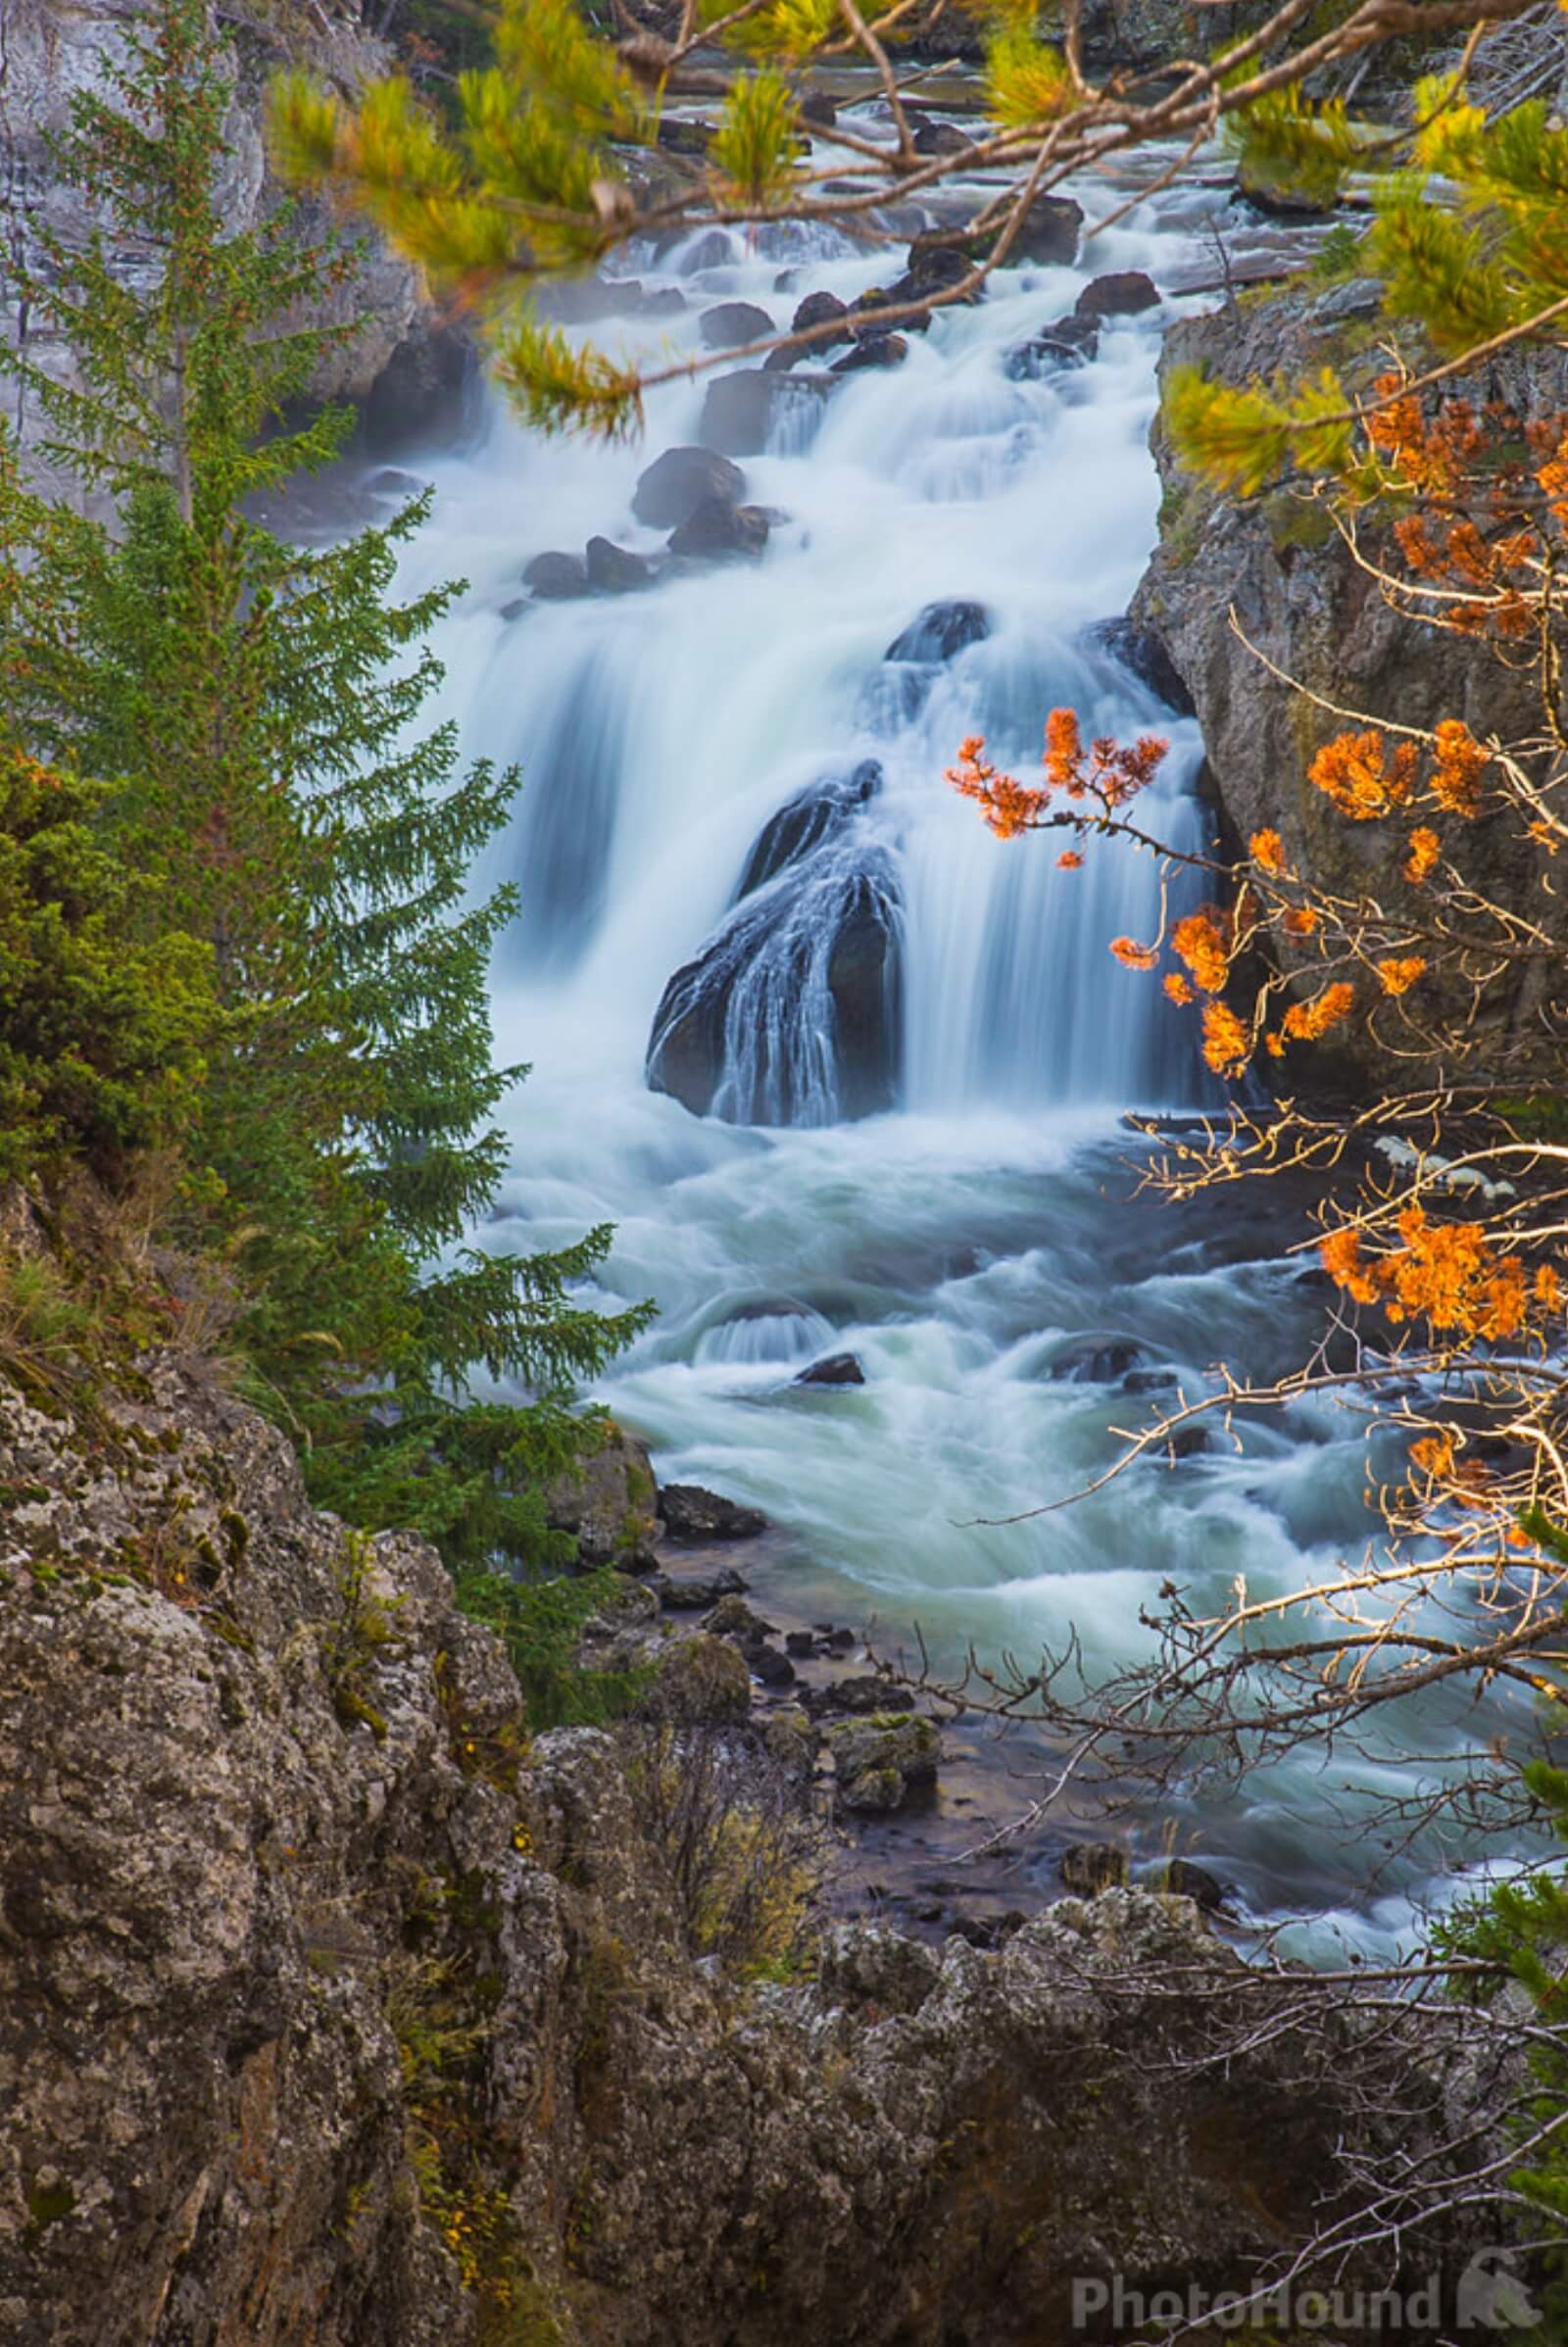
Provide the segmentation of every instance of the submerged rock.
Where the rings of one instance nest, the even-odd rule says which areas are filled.
[[[711,449],[694,446],[677,446],[664,451],[638,477],[631,510],[639,521],[655,529],[677,530],[707,500],[717,499],[735,505],[746,495],[746,476],[739,466]]]
[[[1010,350],[1004,363],[1004,371],[1010,380],[1038,379],[1088,365],[1097,356],[1101,326],[1097,318],[1070,315],[1054,321],[1031,340]]]
[[[720,375],[708,386],[699,435],[704,447],[733,458],[763,453],[776,428],[787,419],[793,419],[803,428],[813,428],[834,377],[758,367]]]
[[[822,1357],[798,1373],[793,1382],[798,1385],[816,1386],[860,1386],[866,1382],[863,1369],[856,1354],[845,1352]]]
[[[522,570],[522,581],[536,597],[545,600],[563,600],[585,596],[590,590],[587,564],[583,557],[564,551],[549,551],[534,558]]]
[[[992,618],[984,606],[968,600],[930,604],[896,638],[884,654],[885,660],[917,663],[944,663],[974,643],[988,638],[992,631]]]
[[[1079,1337],[1060,1347],[1051,1362],[1050,1375],[1054,1380],[1078,1383],[1115,1383],[1148,1358],[1144,1346],[1136,1340],[1112,1333],[1100,1332]]]
[[[850,352],[833,363],[832,372],[841,375],[869,368],[887,368],[901,365],[907,359],[909,346],[904,336],[895,332],[883,332],[862,337]]]
[[[862,760],[845,780],[829,777],[798,794],[765,824],[751,852],[734,899],[738,903],[791,865],[797,863],[849,823],[882,787],[883,770],[878,760]]]
[[[710,561],[760,556],[765,550],[770,530],[769,514],[761,508],[737,505],[721,495],[707,495],[670,536],[667,548],[672,555]]]
[[[603,593],[617,594],[642,590],[653,583],[655,574],[652,565],[645,557],[616,545],[601,536],[589,539],[586,551],[586,569],[589,586]]]

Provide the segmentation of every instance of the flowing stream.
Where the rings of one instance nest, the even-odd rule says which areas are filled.
[[[1158,876],[1150,858],[1092,845],[1082,871],[1058,870],[1054,837],[999,845],[942,778],[966,734],[1027,776],[1052,705],[1072,703],[1089,733],[1159,730],[1172,746],[1148,823],[1178,841],[1202,839],[1198,735],[1084,633],[1124,609],[1154,538],[1158,482],[1147,447],[1161,325],[1185,306],[1106,324],[1094,363],[1042,380],[1010,380],[1004,362],[1105,269],[1195,270],[1207,194],[1156,194],[1068,267],[1006,270],[980,307],[939,312],[903,366],[849,375],[808,432],[794,416],[745,468],[748,499],[777,513],[763,559],[696,568],[637,593],[519,606],[524,563],[596,535],[655,555],[664,540],[630,513],[637,477],[662,450],[696,441],[708,376],[656,391],[641,445],[614,449],[530,438],[494,403],[473,444],[429,458],[438,508],[417,562],[471,582],[436,642],[467,751],[522,764],[525,790],[493,872],[520,883],[523,912],[496,966],[499,1043],[534,1068],[514,1102],[515,1165],[485,1245],[530,1247],[614,1222],[610,1290],[660,1301],[655,1327],[603,1383],[603,1397],[655,1444],[660,1470],[759,1505],[791,1534],[802,1602],[903,1638],[916,1620],[938,1653],[1034,1654],[1076,1629],[1091,1672],[1148,1648],[1139,1613],[1171,1579],[1204,1611],[1242,1576],[1254,1593],[1296,1587],[1368,1540],[1364,1425],[1342,1410],[1299,1408],[1175,1465],[1147,1463],[1077,1505],[1008,1526],[979,1525],[1059,1498],[1102,1472],[1151,1404],[1122,1381],[1168,1377],[1164,1395],[1207,1392],[1218,1357],[1254,1376],[1284,1369],[1311,1343],[1322,1301],[1283,1250],[1298,1221],[1240,1222],[1230,1198],[1183,1211],[1136,1198],[1121,1111],[1205,1099],[1191,1024],[1105,951],[1112,935],[1156,930]],[[1449,1855],[1428,1844],[1391,1855],[1368,1891],[1369,1853],[1345,1841],[1373,1762],[1348,1755],[1327,1773],[1301,1760],[1150,1821],[1223,1874],[1257,1916],[1296,1914],[1386,1945]],[[598,325],[598,340],[695,351],[703,307],[744,298],[781,322],[816,287],[853,299],[898,265],[828,236],[779,231],[717,262],[712,243],[628,261],[646,290],[680,287],[686,314]],[[852,889],[868,890],[893,945],[881,977],[892,1108],[846,1118],[823,940]],[[704,1118],[644,1083],[645,1054],[666,984],[721,931],[736,964],[714,1108]],[[769,820],[827,779],[839,795],[818,849],[725,921]],[[885,657],[930,605],[978,605],[989,630],[944,659]],[[811,1358],[848,1349],[863,1364],[864,1386],[830,1390],[792,1382]],[[1124,198],[1125,182],[1078,189],[1091,221]],[[1433,1717],[1438,1749],[1460,1724]]]

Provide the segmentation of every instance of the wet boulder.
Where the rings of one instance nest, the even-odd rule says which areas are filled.
[[[759,367],[721,375],[709,385],[699,429],[703,447],[733,458],[763,453],[780,424],[793,418],[802,429],[813,429],[823,402],[835,379],[831,376]]]
[[[895,332],[885,332],[858,339],[851,351],[833,363],[831,372],[840,375],[870,368],[887,368],[901,365],[907,359],[909,346],[904,336]]]
[[[727,267],[736,257],[736,249],[730,234],[713,225],[695,238],[680,257],[678,266],[680,273],[689,275],[714,269]]]
[[[1084,219],[1083,209],[1071,199],[1049,195],[1037,195],[1027,210],[1006,258],[1009,264],[1030,264],[1036,266],[1070,266],[1076,261]]]
[[[857,1356],[850,1351],[822,1357],[799,1373],[793,1382],[798,1385],[839,1387],[863,1385],[866,1381],[863,1369]]]
[[[720,350],[750,343],[774,333],[774,322],[769,314],[758,305],[740,300],[721,303],[703,312],[699,319],[699,335],[706,347]]]
[[[824,288],[808,294],[798,305],[791,321],[791,332],[797,334],[816,328],[824,328],[842,322],[844,330],[839,334],[824,333],[815,348],[828,348],[835,340],[849,340],[849,306],[841,299]]]
[[[696,1485],[672,1484],[664,1486],[659,1493],[659,1512],[668,1538],[678,1541],[713,1541],[753,1538],[766,1530],[767,1519],[761,1512]]]
[[[695,1113],[746,1124],[827,1124],[891,1108],[896,1099],[901,1030],[902,896],[891,863],[881,851],[851,836],[829,841],[767,886],[743,899],[696,957],[671,977],[655,1016],[645,1074],[650,1089],[670,1094]]]
[[[1096,319],[1138,315],[1159,306],[1161,297],[1152,279],[1143,271],[1131,270],[1107,273],[1094,279],[1080,294],[1075,307],[1077,317]]]
[[[640,591],[654,582],[654,568],[645,557],[618,546],[600,535],[589,540],[586,551],[586,572],[590,587],[602,593],[616,594]]]
[[[706,496],[668,539],[669,553],[694,560],[710,561],[759,556],[765,551],[770,528],[769,513],[759,507],[735,504],[721,495]]]
[[[587,565],[583,557],[570,553],[553,550],[537,556],[524,568],[521,581],[540,600],[565,600],[584,596],[590,591]]]
[[[973,152],[974,142],[954,122],[930,117],[921,117],[911,124],[911,142],[915,153],[923,158],[962,156]]]
[[[704,447],[680,446],[665,450],[640,474],[632,500],[632,511],[637,519],[653,529],[678,529],[704,502],[713,497],[735,505],[745,496],[746,478],[740,467],[722,455]]]
[[[1004,359],[1004,371],[1012,380],[1038,379],[1087,365],[1097,356],[1101,326],[1098,318],[1073,315],[1057,319],[1029,341],[1013,348]]]
[[[1103,651],[1154,694],[1163,705],[1182,717],[1195,716],[1196,705],[1161,637],[1152,629],[1125,616],[1094,623],[1085,633],[1086,641]]]
[[[988,637],[992,631],[991,616],[983,606],[971,600],[930,604],[897,636],[884,655],[884,660],[935,664],[946,662],[972,644]]]
[[[734,900],[739,902],[799,861],[847,825],[882,787],[883,769],[876,760],[862,760],[846,779],[828,777],[796,795],[764,825],[752,850]]]
[[[1091,1332],[1061,1346],[1052,1361],[1050,1374],[1054,1380],[1082,1384],[1108,1384],[1117,1382],[1148,1358],[1140,1342],[1112,1332]]]

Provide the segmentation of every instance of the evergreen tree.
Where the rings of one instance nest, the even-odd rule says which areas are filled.
[[[425,517],[426,500],[327,552],[297,549],[251,517],[257,500],[338,452],[346,418],[286,421],[331,333],[289,323],[303,299],[354,267],[351,253],[302,243],[289,217],[229,236],[214,195],[230,89],[203,0],[160,0],[105,95],[78,94],[53,162],[99,205],[106,229],[78,251],[46,230],[26,296],[68,343],[75,375],[62,385],[22,354],[11,360],[47,419],[46,455],[115,509],[118,527],[51,511],[24,489],[14,458],[0,467],[0,660],[11,735],[114,784],[107,807],[123,854],[159,883],[147,916],[207,946],[223,1017],[192,1144],[187,1227],[197,1242],[226,1247],[244,1291],[238,1336],[261,1388],[308,1437],[317,1490],[364,1523],[417,1522],[458,1558],[553,1553],[533,1486],[581,1444],[567,1393],[643,1324],[643,1311],[607,1318],[572,1298],[611,1244],[603,1228],[558,1253],[433,1262],[491,1198],[506,1156],[494,1110],[524,1070],[493,1067],[485,982],[491,943],[515,908],[512,890],[471,905],[466,884],[475,854],[506,818],[518,779],[481,764],[460,772],[455,728],[416,729],[439,671],[423,642],[457,586],[399,603],[389,596],[399,548]],[[107,233],[155,244],[162,262],[151,281],[124,282],[111,266]],[[525,1409],[471,1402],[466,1381],[473,1365],[531,1393]]]

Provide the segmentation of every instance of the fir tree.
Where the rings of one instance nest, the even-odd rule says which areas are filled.
[[[494,1110],[524,1070],[493,1066],[485,981],[492,940],[516,909],[513,891],[467,902],[473,857],[506,818],[518,779],[481,764],[462,772],[452,726],[418,736],[418,715],[440,674],[424,641],[457,586],[399,603],[390,594],[399,549],[426,515],[426,500],[327,552],[297,549],[251,517],[257,499],[337,453],[346,418],[286,422],[331,334],[289,324],[303,298],[355,266],[351,253],[300,243],[291,218],[228,236],[214,194],[229,87],[202,0],[161,0],[106,96],[79,95],[53,157],[60,174],[94,194],[109,228],[159,248],[152,283],[121,281],[102,234],[78,252],[46,232],[27,296],[70,345],[75,378],[63,386],[21,356],[11,360],[47,420],[49,458],[115,508],[119,527],[51,511],[24,490],[14,459],[0,470],[0,522],[10,557],[0,580],[0,642],[11,732],[113,785],[108,807],[123,854],[158,882],[152,917],[208,947],[223,1016],[191,1147],[190,1232],[228,1249],[245,1293],[238,1334],[261,1390],[307,1435],[317,1489],[363,1523],[417,1522],[456,1558],[553,1553],[533,1486],[571,1457],[585,1435],[567,1395],[644,1322],[643,1311],[607,1318],[573,1298],[611,1244],[603,1228],[558,1253],[435,1261],[491,1199],[507,1154]],[[473,1366],[530,1393],[527,1408],[471,1402],[466,1380]]]

